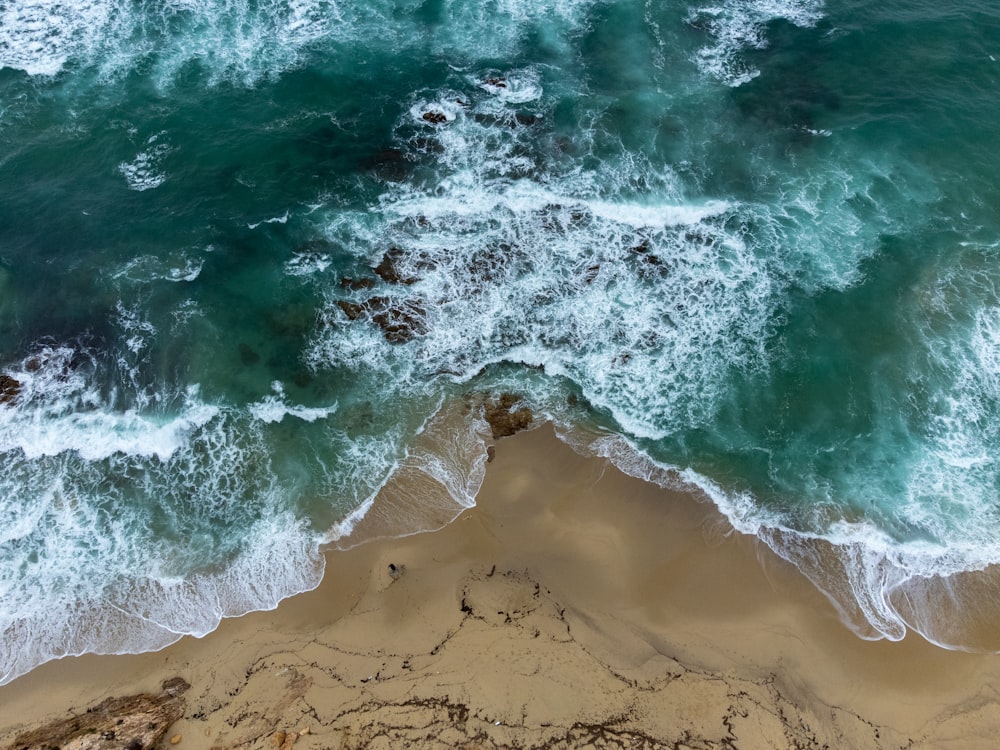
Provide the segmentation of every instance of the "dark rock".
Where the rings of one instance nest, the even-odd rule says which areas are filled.
[[[507,83],[503,78],[497,77],[489,77],[483,80],[484,84],[497,88],[507,88]]]
[[[363,317],[365,313],[365,309],[363,305],[346,301],[347,300],[338,300],[337,305],[344,313],[349,320],[354,321]]]
[[[384,336],[389,343],[400,344],[413,340],[416,336],[425,334],[427,330],[422,318],[422,310],[413,304],[387,303],[378,298],[380,308],[371,315],[372,321],[381,328]]]
[[[422,119],[427,122],[435,125],[442,124],[447,122],[447,118],[445,114],[437,111],[429,111],[422,114]]]
[[[12,404],[20,393],[22,388],[21,383],[14,378],[6,375],[0,375],[0,404]]]
[[[244,365],[249,366],[253,365],[259,362],[261,358],[260,355],[245,343],[240,343],[239,350],[241,360]]]
[[[380,278],[389,283],[400,283],[409,285],[414,283],[418,280],[413,277],[406,277],[401,274],[398,267],[399,261],[405,256],[405,251],[397,247],[391,247],[383,256],[380,262],[373,270]]]
[[[513,435],[531,426],[533,416],[531,410],[525,405],[515,410],[514,407],[521,402],[521,397],[511,393],[503,393],[495,400],[484,403],[484,417],[491,428],[493,438],[496,439]]]
[[[110,698],[90,708],[83,714],[55,722],[18,735],[8,750],[49,750],[72,744],[73,750],[120,750],[124,748],[141,750],[156,747],[169,727],[184,714],[185,702],[181,695],[191,686],[178,676],[163,683],[164,692],[157,696],[145,694],[119,698]]]
[[[651,252],[650,247],[649,239],[643,239],[639,244],[630,248],[630,252],[640,257],[643,261],[651,266],[659,266],[663,263],[660,258]]]
[[[349,320],[353,321],[367,317],[381,329],[387,341],[394,344],[405,343],[427,332],[426,326],[423,320],[424,311],[420,302],[398,302],[385,297],[374,297],[360,304],[338,299],[337,305]]]
[[[498,247],[488,246],[472,253],[468,260],[467,269],[470,277],[480,283],[494,282],[501,276],[508,257]]]

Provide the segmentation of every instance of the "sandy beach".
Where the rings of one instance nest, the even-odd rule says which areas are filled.
[[[839,621],[833,607],[805,578],[753,539],[731,533],[712,505],[626,477],[603,460],[578,457],[545,427],[499,441],[476,506],[439,531],[376,541],[328,553],[327,574],[319,589],[285,601],[275,610],[229,620],[205,639],[186,638],[159,653],[130,656],[88,656],[49,663],[0,689],[0,747],[22,747],[16,737],[47,722],[76,715],[108,697],[159,692],[163,681],[180,676],[189,683],[182,717],[169,727],[159,745],[186,748],[525,748],[604,747],[649,748],[993,748],[1000,733],[999,657],[946,651],[912,635],[898,643],[861,641]]]

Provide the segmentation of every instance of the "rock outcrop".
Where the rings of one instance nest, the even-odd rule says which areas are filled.
[[[162,683],[163,691],[158,695],[141,694],[127,697],[112,697],[88,709],[83,714],[59,721],[19,735],[6,750],[50,750],[55,747],[64,750],[150,750],[158,745],[171,725],[183,715],[185,708],[183,693],[191,686],[181,678],[176,677]]]
[[[14,378],[7,375],[0,375],[0,405],[5,404],[12,404],[21,392],[21,383]]]
[[[533,417],[532,411],[528,407],[523,405],[516,409],[514,407],[523,402],[521,397],[511,393],[503,393],[494,400],[487,400],[484,405],[484,417],[491,428],[493,439],[510,436],[530,427]]]

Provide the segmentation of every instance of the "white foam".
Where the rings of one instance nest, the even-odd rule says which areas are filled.
[[[42,548],[32,545],[32,560],[5,559],[4,571],[16,570],[27,562],[32,588],[25,588],[24,581],[0,571],[0,629],[6,634],[0,645],[0,686],[47,661],[70,655],[138,653],[160,649],[189,634],[200,638],[215,629],[223,617],[237,617],[249,611],[275,608],[281,599],[314,588],[322,578],[324,560],[318,549],[318,540],[290,515],[274,514],[253,525],[239,553],[219,573],[189,576],[158,575],[156,569],[162,545],[123,526],[103,537],[106,519],[97,515],[91,518],[84,507],[74,515],[52,509],[45,513],[47,543]],[[58,504],[58,493],[50,499]]]
[[[506,115],[515,112],[490,92],[477,95],[449,90],[417,99],[408,114],[410,126],[436,105],[452,119],[430,128],[441,149],[433,151],[440,175],[426,190],[409,184],[393,185],[371,212],[337,213],[327,229],[331,240],[358,253],[360,261],[376,266],[386,246],[404,250],[397,262],[400,276],[418,279],[417,283],[379,288],[377,293],[419,319],[419,333],[404,345],[388,346],[377,327],[347,320],[335,304],[345,295],[362,299],[366,293],[331,288],[327,320],[334,324],[318,332],[307,358],[315,367],[337,364],[390,373],[399,381],[419,384],[441,372],[464,380],[494,361],[516,361],[542,367],[551,375],[565,375],[581,385],[589,402],[609,410],[622,426],[638,436],[661,437],[680,427],[710,419],[726,371],[763,363],[762,348],[779,284],[736,229],[751,219],[758,225],[760,208],[711,199],[687,200],[672,173],[624,153],[618,167],[598,175],[574,168],[533,178],[538,167],[531,155],[541,126],[512,126]],[[634,184],[650,185],[650,194],[635,196]]]
[[[331,264],[332,260],[329,254],[312,251],[306,251],[302,252],[296,252],[293,257],[285,263],[284,270],[287,275],[294,276],[304,276],[321,273],[327,269]]]
[[[20,390],[14,404],[0,409],[0,452],[17,451],[30,460],[71,451],[90,461],[104,459],[115,453],[169,459],[193,431],[211,421],[218,412],[217,408],[199,402],[196,388],[190,389],[184,408],[176,415],[160,417],[132,410],[116,411],[90,380],[94,363],[85,352],[69,347],[45,347],[23,361],[20,367],[6,370],[6,374],[19,382]],[[128,339],[125,344],[141,348],[140,339]],[[82,358],[83,364],[75,363]]]
[[[421,99],[414,103],[409,110],[409,114],[413,121],[424,126],[433,127],[442,125],[428,118],[437,115],[444,117],[446,122],[453,122],[459,117],[463,110],[463,106],[456,101],[462,96],[458,92],[450,91],[442,94],[439,98],[431,100]]]
[[[701,205],[673,205],[669,204],[651,205],[615,203],[603,201],[587,201],[585,204],[596,216],[638,229],[643,228],[663,229],[668,227],[685,226],[694,226],[710,218],[724,215],[734,207],[728,201],[710,200]]]
[[[299,405],[288,405],[283,386],[278,380],[272,383],[273,395],[266,397],[260,401],[249,405],[248,409],[255,418],[266,423],[272,423],[281,422],[285,416],[291,416],[307,422],[313,422],[320,419],[324,419],[335,413],[338,407],[336,403],[327,407],[307,407]]]
[[[814,26],[822,16],[823,0],[723,0],[719,3],[691,8],[687,19],[688,23],[704,28],[713,39],[713,43],[702,47],[698,50],[695,61],[702,71],[732,87],[743,86],[761,73],[742,57],[742,51],[749,49],[763,49],[767,47],[766,24],[777,19],[784,19],[800,27]]]
[[[112,13],[112,3],[105,0],[79,0],[69,3],[58,0],[13,0],[0,6],[0,66],[23,70],[31,75],[52,76],[59,72],[69,58],[86,47],[89,38],[106,28]]]
[[[119,164],[118,171],[125,179],[130,189],[138,191],[144,191],[157,188],[167,180],[167,174],[161,170],[161,162],[173,150],[167,143],[159,142],[164,133],[159,133],[150,137],[145,144],[148,148],[139,152],[131,162],[123,162]]]
[[[125,278],[135,282],[144,283],[161,280],[175,283],[195,281],[199,276],[204,266],[204,258],[200,256],[200,252],[184,250],[180,252],[174,257],[163,258],[151,255],[141,255],[131,258],[118,270],[112,274],[113,278]]]
[[[289,218],[289,213],[287,210],[283,215],[266,219],[253,223],[248,223],[247,226],[250,229],[255,229],[263,224],[286,224]]]
[[[488,74],[472,79],[473,83],[496,97],[505,104],[522,104],[535,101],[541,98],[543,91],[540,77],[537,71],[529,68],[503,73]]]
[[[205,405],[193,390],[176,416],[162,419],[132,411],[121,413],[110,410],[88,384],[95,362],[84,351],[67,347],[44,347],[7,373],[22,385],[14,403],[0,408],[0,447],[6,471],[0,479],[0,623],[0,685],[44,662],[70,654],[139,652],[160,648],[187,634],[202,636],[217,626],[221,618],[273,607],[283,598],[316,586],[323,572],[318,536],[289,510],[288,490],[270,468],[270,447],[258,421],[245,412]]]

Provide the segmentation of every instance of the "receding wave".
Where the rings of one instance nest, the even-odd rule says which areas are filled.
[[[0,449],[5,471],[0,483],[0,633],[0,684],[8,681],[43,662],[70,654],[136,652],[160,648],[187,634],[202,635],[216,628],[221,618],[275,606],[280,599],[316,586],[324,568],[317,534],[287,505],[286,490],[275,473],[261,425],[280,418],[277,399],[261,406],[261,417],[202,403],[193,389],[176,412],[159,414],[117,411],[93,384],[95,355],[78,346],[43,347],[3,376],[11,402],[0,407]],[[288,406],[284,410],[306,420],[322,415]]]

